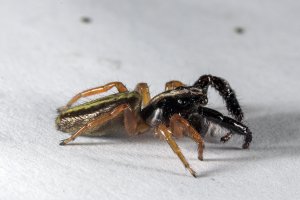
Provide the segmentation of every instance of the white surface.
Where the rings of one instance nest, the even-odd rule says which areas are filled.
[[[186,0],[146,1],[130,0],[108,1],[66,0],[62,1],[48,0],[40,1],[36,0],[22,1],[1,1],[0,12],[0,153],[0,199],[206,199],[299,199],[300,165],[299,155],[300,129],[299,87],[300,45],[300,2],[295,0],[279,1],[270,0],[232,1],[215,0],[205,1]],[[59,141],[69,136],[55,130],[54,123],[56,108],[63,105],[77,92],[115,80],[123,81],[131,89],[137,82],[144,81],[150,83],[152,95],[162,91],[165,82],[171,79],[178,79],[191,84],[201,75],[208,73],[225,77],[236,91],[245,111],[247,122],[254,134],[254,140],[250,150],[239,150],[243,138],[236,137],[228,144],[207,144],[203,163],[197,160],[196,144],[187,139],[178,141],[190,163],[200,177],[195,179],[190,176],[165,142],[156,140],[151,134],[129,138],[120,136],[101,138],[79,138],[71,145],[63,147],[58,145]],[[209,107],[225,111],[220,97],[211,92]],[[236,26],[245,27],[245,34],[239,35],[233,31]],[[92,23],[84,24],[79,20],[83,16],[92,17]]]

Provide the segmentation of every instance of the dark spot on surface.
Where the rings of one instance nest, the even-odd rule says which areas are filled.
[[[91,23],[92,21],[92,19],[90,17],[84,16],[82,17],[81,18],[81,22],[87,24]]]
[[[235,30],[235,33],[239,34],[243,34],[245,31],[245,29],[241,27],[235,27],[234,32]]]

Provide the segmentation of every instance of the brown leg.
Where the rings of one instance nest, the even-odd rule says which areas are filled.
[[[183,83],[179,81],[173,80],[174,81],[170,81],[165,84],[165,91],[175,89],[177,87],[183,86],[186,84],[183,84]]]
[[[125,108],[123,113],[124,115],[124,121],[125,129],[130,136],[135,135],[146,132],[148,129],[149,131],[149,125],[148,125],[142,120],[138,117],[137,116],[135,112],[129,107],[127,108]]]
[[[126,87],[123,83],[119,82],[111,82],[103,86],[101,86],[94,88],[89,89],[79,93],[72,98],[67,104],[67,105],[63,107],[58,109],[59,112],[61,112],[69,108],[76,102],[80,99],[80,98],[89,96],[102,93],[107,91],[115,87],[117,88],[119,92],[126,92],[128,91]]]
[[[149,88],[147,84],[148,83],[138,83],[135,89],[135,91],[139,92],[141,94],[142,98],[142,108],[146,106],[150,101],[150,95]]]
[[[64,140],[60,143],[60,145],[64,145],[74,140],[79,136],[84,133],[88,130],[101,125],[110,120],[116,117],[123,112],[124,112],[124,118],[125,128],[127,132],[131,135],[132,135],[138,131],[137,128],[137,120],[134,113],[128,104],[122,104],[117,107],[110,112],[104,114],[95,119],[87,124],[81,128],[75,133],[70,137]]]
[[[163,137],[168,143],[170,147],[171,147],[173,151],[179,158],[185,167],[194,177],[196,177],[196,173],[195,172],[190,166],[186,159],[182,153],[181,150],[177,144],[172,137],[172,132],[163,124],[161,124],[157,126],[155,132],[156,130],[156,133]]]
[[[176,114],[172,116],[170,120],[170,127],[175,137],[182,137],[183,135],[184,134],[191,138],[192,139],[198,144],[198,158],[199,160],[203,160],[203,153],[204,145],[204,141],[199,133],[190,125],[188,121],[181,117],[180,115]]]

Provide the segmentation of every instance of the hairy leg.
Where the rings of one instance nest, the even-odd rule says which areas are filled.
[[[236,120],[241,121],[243,120],[244,115],[242,110],[237,99],[236,95],[234,91],[226,80],[222,78],[210,75],[202,75],[194,84],[194,86],[201,88],[203,90],[204,94],[207,94],[208,88],[210,86],[216,89],[225,101],[228,112],[233,115]]]
[[[204,145],[204,141],[201,136],[190,124],[190,123],[179,115],[177,114],[176,114],[172,116],[170,120],[170,128],[173,133],[175,137],[181,137],[184,135],[188,136],[189,137],[198,144],[198,158],[199,160],[203,160],[203,153]]]
[[[76,102],[81,98],[83,97],[87,97],[93,95],[99,94],[107,91],[113,88],[114,87],[116,87],[119,92],[126,92],[128,91],[126,87],[123,83],[119,82],[111,82],[103,86],[101,86],[94,88],[89,89],[79,93],[72,98],[67,104],[67,105],[58,109],[58,112],[61,112],[69,108]]]

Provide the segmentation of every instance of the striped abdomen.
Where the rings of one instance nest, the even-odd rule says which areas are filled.
[[[89,122],[102,115],[103,114],[111,111],[118,106],[126,103],[130,105],[138,113],[140,109],[141,98],[138,92],[125,92],[123,93],[119,93],[111,95],[88,102],[68,109],[59,114],[59,115],[56,119],[56,125],[58,130],[69,133],[72,133],[78,130]],[[86,135],[103,135],[111,132],[114,130],[119,128],[123,126],[122,115],[104,124],[100,127],[95,127],[94,129],[87,132]]]

